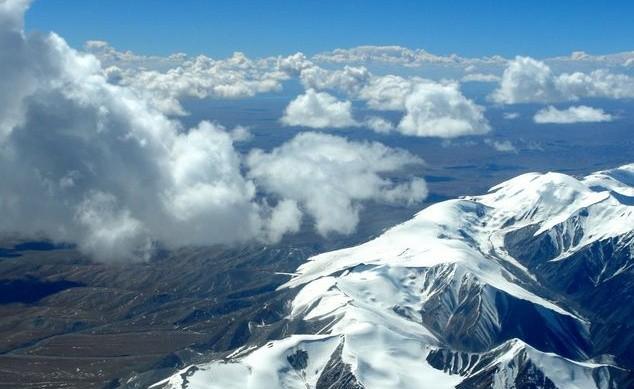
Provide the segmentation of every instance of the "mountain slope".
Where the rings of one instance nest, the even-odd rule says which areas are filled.
[[[363,245],[314,256],[304,263],[284,287],[297,290],[286,319],[287,337],[263,344],[254,342],[220,360],[188,368],[155,385],[174,388],[413,388],[426,387],[443,388],[504,387],[533,388],[602,388],[625,387],[632,383],[634,333],[631,329],[634,250],[634,164],[579,179],[559,173],[525,174],[493,187],[488,194],[447,201],[430,206],[411,219]]]

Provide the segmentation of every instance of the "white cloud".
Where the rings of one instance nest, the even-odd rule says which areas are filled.
[[[419,66],[426,63],[453,63],[458,61],[459,57],[455,56],[444,57],[431,54],[424,50],[420,49],[414,50],[398,46],[360,46],[348,49],[336,49],[330,52],[326,52],[315,55],[314,59],[317,61],[340,63],[368,63],[372,62],[387,63],[411,66]]]
[[[485,139],[485,143],[490,146],[494,148],[496,150],[502,152],[510,152],[517,153],[517,150],[513,144],[508,140],[501,141],[497,140],[489,139]]]
[[[465,97],[461,92],[457,83],[447,82],[440,83],[415,77],[407,79],[399,76],[388,75],[386,76],[370,76],[368,83],[353,97],[365,101],[369,107],[375,110],[390,110],[403,111],[404,115],[396,128],[389,122],[377,116],[370,116],[361,122],[354,120],[351,112],[352,106],[351,101],[340,101],[325,92],[318,92],[313,89],[308,89],[305,94],[299,96],[288,105],[282,120],[283,124],[316,128],[338,128],[354,126],[365,126],[377,132],[387,132],[395,130],[403,134],[413,136],[450,138],[468,135],[486,134],[491,128],[483,114],[484,109]]]
[[[483,133],[488,125],[479,111],[479,107],[464,97],[452,83],[437,83],[417,77],[406,78],[396,75],[375,76],[364,67],[345,66],[341,69],[325,69],[315,64],[300,53],[273,59],[252,60],[237,52],[231,58],[224,60],[215,60],[202,56],[192,59],[178,57],[182,62],[177,66],[164,71],[110,67],[105,70],[111,82],[127,86],[164,113],[174,115],[186,114],[179,101],[184,97],[221,97],[226,98],[250,96],[260,93],[279,90],[282,81],[297,76],[307,90],[289,104],[282,119],[283,124],[316,128],[338,128],[363,125],[378,132],[388,132],[394,127],[391,123],[372,115],[364,120],[356,121],[353,116],[351,99],[365,101],[368,107],[375,110],[392,110],[405,112],[405,116],[397,130],[408,135],[449,137]],[[420,95],[421,84],[434,90],[446,88],[445,99],[438,92],[435,98],[425,100],[427,116],[421,116],[412,96],[415,90]],[[112,49],[104,42],[92,42],[86,45],[110,58],[130,57],[132,61],[143,62],[133,54],[125,55]],[[347,100],[340,100],[325,91],[337,91],[347,96]],[[426,120],[433,121],[425,128]],[[430,126],[434,126],[435,130],[431,131]]]
[[[512,120],[516,119],[520,117],[520,114],[517,112],[505,112],[503,115],[504,119],[511,120]]]
[[[634,78],[624,74],[614,74],[602,69],[596,70],[589,73],[578,72],[555,75],[546,63],[527,57],[516,57],[505,70],[498,89],[492,93],[491,99],[498,103],[510,104],[530,102],[543,102],[572,101],[588,97],[597,97],[618,99],[634,97]]]
[[[359,124],[352,118],[350,101],[339,101],[333,96],[325,92],[318,92],[312,89],[307,89],[304,94],[297,96],[294,100],[289,103],[281,120],[283,124],[291,126],[301,126],[313,128],[340,128],[354,126]]]
[[[457,84],[443,84],[432,82],[419,82],[405,100],[405,115],[399,124],[397,128],[402,134],[417,136],[431,136],[445,138],[450,138],[467,135],[476,135],[486,133],[491,129],[483,114],[484,109],[462,95]]]
[[[325,90],[334,90],[343,92],[349,94],[356,94],[365,85],[370,77],[370,74],[365,67],[352,67],[346,65],[343,69],[337,70],[327,70],[317,66],[308,67],[302,70],[300,74],[301,83],[308,89]]]
[[[405,100],[412,91],[416,81],[421,79],[408,79],[395,75],[388,75],[384,76],[376,76],[371,78],[366,86],[360,90],[358,97],[366,102],[369,107],[376,110],[384,110],[403,111],[405,108]]]
[[[84,48],[98,57],[105,66],[111,82],[131,87],[164,112],[171,115],[187,114],[179,103],[182,98],[242,98],[280,90],[284,81],[297,77],[307,89],[335,91],[347,94],[349,98],[359,97],[363,89],[371,86],[371,79],[381,80],[359,64],[368,65],[375,63],[410,67],[434,63],[439,71],[438,77],[456,77],[461,68],[466,74],[461,81],[493,82],[499,80],[496,74],[502,66],[508,64],[506,81],[492,97],[495,102],[508,103],[536,101],[547,102],[578,99],[587,96],[622,98],[632,96],[631,79],[625,75],[615,75],[600,69],[590,73],[570,72],[577,68],[592,69],[601,66],[621,69],[631,63],[633,52],[596,56],[581,52],[564,57],[547,58],[543,62],[524,57],[509,61],[501,57],[463,58],[455,55],[438,56],[419,49],[410,49],[397,46],[362,46],[350,49],[339,49],[314,56],[312,62],[301,52],[292,55],[251,59],[238,52],[226,59],[214,59],[204,56],[192,57],[179,53],[165,57],[140,55],[127,51],[118,51],[104,41],[88,41]],[[382,109],[394,109],[394,104],[377,103],[367,98],[370,108],[374,105]],[[343,68],[327,69],[320,67],[313,61],[344,65]],[[570,71],[559,76],[553,75],[549,65]],[[398,77],[399,68],[392,67]]]
[[[300,228],[303,215],[296,201],[287,199],[284,199],[277,204],[272,210],[269,225],[265,232],[268,240],[275,242],[279,241],[285,234],[298,232]]]
[[[491,129],[483,114],[484,109],[465,97],[461,92],[457,83],[447,82],[441,83],[416,77],[406,78],[394,75],[385,76],[373,76],[365,87],[360,90],[358,98],[366,101],[368,107],[377,110],[384,110],[403,111],[404,115],[395,130],[407,135],[413,136],[450,138],[459,136],[483,134]],[[389,129],[386,125],[385,130]]]
[[[110,65],[105,69],[109,82],[130,88],[152,103],[154,107],[169,115],[182,115],[186,114],[179,101],[185,98],[217,98],[230,99],[251,97],[257,94],[278,91],[282,88],[281,82],[289,78],[288,74],[275,68],[274,62],[270,60],[251,60],[242,53],[236,52],[229,58],[217,60],[202,55],[192,58],[182,55],[166,57],[148,57],[138,56],[130,52],[124,53],[116,51],[104,42],[88,41],[87,46],[90,52],[96,53],[103,62]]]
[[[493,74],[475,73],[471,73],[462,77],[461,81],[464,82],[499,82],[501,78],[498,76]]]
[[[614,67],[623,66],[630,60],[634,58],[634,51],[613,53],[604,55],[594,55],[581,51],[574,51],[568,56],[563,56],[551,58],[547,58],[545,61],[554,64],[568,66],[577,66],[581,65],[585,67],[590,66],[604,66]]]
[[[562,99],[560,92],[556,89],[554,77],[550,68],[544,63],[528,57],[516,57],[516,59],[510,62],[504,72],[498,89],[491,96],[494,102],[510,104],[534,101],[552,101]]]
[[[231,139],[235,142],[244,142],[248,141],[252,139],[253,135],[250,131],[249,128],[242,126],[238,126],[231,130],[230,133]]]
[[[394,129],[394,125],[390,122],[383,118],[375,116],[370,117],[366,118],[363,124],[367,127],[376,132],[381,133],[388,133]]]
[[[582,106],[573,106],[563,110],[560,110],[552,106],[549,106],[537,112],[534,116],[534,121],[541,124],[548,123],[566,124],[570,123],[589,122],[608,122],[614,120],[613,116],[600,109],[590,107],[581,105]]]
[[[476,58],[464,58],[454,54],[447,56],[443,56],[432,54],[422,49],[414,49],[398,46],[377,46],[365,45],[346,49],[339,48],[332,51],[318,54],[313,57],[316,62],[371,64],[376,63],[383,64],[398,65],[408,67],[418,67],[430,64],[449,65],[459,65],[475,63],[496,64],[506,61],[500,56]]]
[[[423,200],[427,193],[425,182],[418,177],[401,184],[396,184],[380,175],[398,170],[408,165],[423,163],[420,159],[404,151],[389,148],[379,143],[359,142],[349,141],[341,137],[319,133],[306,132],[298,135],[290,141],[268,153],[260,150],[253,151],[248,157],[249,176],[268,192],[275,194],[284,200],[292,200],[314,219],[316,228],[319,233],[325,235],[331,232],[346,234],[353,232],[359,221],[359,212],[362,201],[373,200],[397,203],[414,203]]]

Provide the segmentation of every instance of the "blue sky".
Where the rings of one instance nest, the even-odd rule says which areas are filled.
[[[582,50],[595,54],[634,50],[633,1],[587,1],[376,1],[372,0],[336,1],[311,1],[273,0],[260,2],[240,0],[224,1],[184,0],[177,1],[125,0],[35,0],[27,18],[27,28],[46,31],[56,31],[76,47],[90,39],[107,40],[118,48],[149,54],[167,54],[175,52],[226,56],[235,51],[242,51],[251,56],[263,56],[301,51],[311,54],[336,48],[346,48],[364,44],[379,45],[395,44],[413,48],[423,48],[435,54],[456,53],[465,56],[501,55],[512,56],[519,54],[543,57],[568,54],[572,51]]]

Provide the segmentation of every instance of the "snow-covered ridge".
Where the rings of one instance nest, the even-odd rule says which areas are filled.
[[[537,377],[561,388],[611,387],[615,367],[604,364],[582,362],[590,357],[589,324],[586,319],[545,291],[532,273],[506,250],[505,235],[529,227],[535,236],[546,235],[558,249],[554,261],[562,261],[591,244],[611,238],[631,236],[634,230],[634,163],[616,169],[595,173],[581,179],[558,173],[527,173],[493,187],[487,194],[442,202],[426,208],[409,221],[392,228],[373,240],[358,246],[318,255],[309,259],[283,287],[299,290],[291,303],[288,322],[314,322],[317,329],[312,334],[295,334],[227,359],[188,369],[160,383],[168,387],[209,388],[417,388],[421,387],[454,388],[462,383],[467,387],[481,381],[502,388]]]

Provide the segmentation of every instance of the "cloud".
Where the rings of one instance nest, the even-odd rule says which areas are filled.
[[[501,78],[499,76],[492,74],[475,73],[471,73],[462,77],[461,81],[464,82],[499,82]]]
[[[250,132],[249,128],[242,126],[238,126],[231,130],[230,133],[231,139],[235,142],[245,142],[250,140],[253,138],[253,134]]]
[[[350,98],[363,98],[360,94],[364,88],[371,87],[372,81],[395,81],[375,76],[364,66],[376,63],[409,67],[436,64],[441,78],[461,70],[468,73],[462,78],[461,82],[494,82],[500,80],[496,73],[503,65],[508,65],[500,87],[491,97],[492,101],[509,104],[525,102],[550,102],[574,100],[585,97],[632,98],[632,78],[622,74],[613,74],[604,68],[587,73],[570,71],[582,65],[584,69],[603,67],[622,69],[632,63],[634,52],[628,52],[597,56],[578,51],[566,57],[549,58],[539,61],[523,56],[510,61],[500,57],[465,58],[454,55],[437,56],[420,49],[412,49],[396,46],[361,46],[350,49],[337,49],[331,52],[318,54],[310,60],[302,52],[283,57],[279,56],[251,59],[239,52],[226,59],[214,59],[204,56],[192,57],[179,53],[164,57],[139,55],[129,51],[118,51],[103,41],[87,41],[85,49],[99,58],[106,69],[110,82],[131,87],[165,113],[171,115],[186,115],[179,101],[184,98],[247,98],[259,94],[279,91],[284,81],[297,77],[306,89],[344,93]],[[366,98],[370,107],[393,110],[398,101],[378,103]],[[345,65],[339,69],[325,69],[312,62]],[[569,69],[569,73],[553,74],[550,64],[559,69]],[[395,73],[394,77],[404,78]]]
[[[476,58],[464,58],[454,54],[447,56],[442,56],[433,54],[421,49],[414,49],[398,46],[377,46],[365,45],[346,49],[339,48],[332,51],[318,54],[312,58],[317,62],[371,64],[375,63],[382,64],[398,65],[408,67],[418,67],[430,64],[451,65],[458,65],[474,63],[480,63],[493,64],[505,62],[503,58],[499,56]]]
[[[301,82],[307,89],[326,90],[331,90],[340,91],[349,94],[355,94],[364,86],[371,75],[365,67],[352,67],[346,65],[343,69],[337,70],[327,70],[317,66],[311,66],[306,68],[301,71],[300,76]]]
[[[341,137],[320,133],[307,132],[299,134],[290,141],[268,153],[261,150],[252,151],[247,159],[249,177],[268,192],[276,195],[284,201],[290,200],[296,203],[315,220],[315,229],[324,236],[332,232],[351,234],[359,222],[359,213],[362,201],[372,200],[393,203],[415,203],[423,200],[427,193],[425,182],[419,178],[414,178],[401,184],[397,184],[383,177],[382,174],[399,170],[408,165],[415,165],[423,163],[420,159],[404,151],[389,148],[379,143],[353,142]],[[295,219],[301,216],[293,211],[285,214],[285,220],[294,215]]]
[[[354,120],[352,114],[352,105],[350,101],[340,101],[330,94],[310,89],[289,103],[281,120],[285,125],[303,126],[313,128],[339,128],[355,126],[364,126],[378,132],[388,132],[393,130],[409,136],[450,138],[468,135],[477,135],[487,133],[490,129],[487,119],[483,116],[484,109],[465,97],[461,92],[457,83],[446,82],[440,83],[416,77],[407,79],[399,76],[388,75],[386,76],[371,76],[365,86],[359,89],[358,94],[353,94],[353,98],[365,101],[369,108],[384,111],[403,111],[404,115],[396,127],[384,119],[371,115],[361,122]]]
[[[511,120],[512,120],[516,119],[520,117],[520,114],[517,112],[505,112],[503,115],[504,119]]]
[[[475,135],[487,133],[490,129],[488,122],[483,113],[484,109],[465,97],[461,92],[457,83],[447,82],[441,83],[416,77],[406,78],[394,75],[373,76],[366,86],[359,91],[358,98],[366,101],[368,107],[376,110],[397,111],[403,111],[404,115],[399,124],[393,129],[403,134],[412,136],[449,138],[468,135]],[[386,125],[383,131],[391,130]]]
[[[364,126],[378,132],[387,132],[395,129],[407,135],[451,137],[484,133],[489,125],[480,113],[481,108],[465,98],[453,84],[445,82],[439,83],[417,77],[406,78],[396,75],[375,76],[362,66],[345,66],[341,69],[324,69],[306,58],[302,53],[271,59],[252,60],[240,53],[236,53],[226,60],[215,60],[202,56],[191,59],[182,56],[172,57],[172,61],[181,61],[178,65],[165,71],[147,70],[143,67],[111,66],[105,70],[110,82],[127,87],[138,94],[155,108],[168,115],[182,115],[186,114],[179,101],[185,97],[206,98],[210,97],[231,98],[248,97],[256,94],[280,90],[282,81],[294,77],[298,78],[307,90],[289,104],[281,120],[285,125],[302,126],[312,128],[339,128],[355,126]],[[371,110],[404,112],[404,118],[396,128],[390,123],[373,115],[360,120],[354,120],[351,100],[364,101]],[[112,58],[118,58],[123,64],[130,60],[134,63],[154,62],[160,64],[168,63],[156,59],[117,52],[104,42],[89,42],[86,46],[113,62]],[[433,90],[446,89],[447,93],[436,93],[435,99],[425,99],[427,114],[423,117],[415,102],[424,103],[420,98],[422,87]],[[327,91],[334,91],[346,96],[347,100],[339,100]],[[427,119],[432,122],[425,127]],[[415,90],[418,98],[412,96]],[[437,127],[432,131],[429,126]]]
[[[628,61],[632,60],[634,57],[634,51],[613,53],[604,55],[594,55],[581,51],[574,51],[568,56],[564,56],[549,58],[546,59],[547,62],[554,64],[568,66],[572,65],[577,66],[582,65],[587,67],[588,65],[593,66],[605,66],[614,67],[626,65]]]
[[[510,62],[504,72],[498,89],[494,91],[491,97],[493,101],[500,103],[513,104],[515,103],[537,101],[553,101],[560,100],[562,97],[555,85],[555,80],[550,68],[544,63],[528,57],[518,57]]]
[[[599,109],[581,105],[579,106],[573,106],[564,110],[560,110],[552,106],[549,106],[537,112],[534,116],[534,121],[541,124],[550,123],[564,124],[584,122],[607,122],[611,121],[615,118],[601,109]]]
[[[460,136],[484,134],[490,131],[490,127],[483,113],[484,109],[462,95],[458,88],[458,85],[453,83],[443,84],[432,82],[419,82],[405,100],[405,114],[397,128],[402,134],[417,136],[431,136],[445,138],[451,138]]]
[[[339,63],[366,63],[373,62],[397,64],[401,65],[416,66],[426,63],[453,63],[458,61],[458,57],[454,55],[448,57],[438,56],[421,49],[414,50],[398,46],[359,46],[348,49],[336,49],[330,52],[326,52],[315,55],[314,59],[317,61]]]
[[[0,3],[0,52],[12,54],[0,56],[1,83],[0,92],[0,175],[4,181],[0,189],[0,231],[31,236],[42,234],[53,240],[76,242],[83,251],[101,260],[110,260],[143,257],[156,242],[169,247],[193,244],[228,243],[260,238],[265,235],[278,238],[286,230],[293,231],[295,226],[284,221],[283,215],[292,214],[288,205],[271,210],[255,198],[256,189],[253,182],[242,174],[241,157],[233,147],[233,140],[240,131],[231,133],[219,125],[207,122],[188,129],[168,118],[134,90],[108,83],[98,60],[92,55],[75,52],[56,34],[25,34],[22,30],[22,17],[28,2],[7,1]],[[271,224],[273,219],[282,223],[279,227]]]
[[[296,201],[287,199],[284,199],[277,204],[271,211],[269,227],[265,230],[267,241],[278,242],[285,234],[298,232],[300,228],[303,215]]]
[[[300,95],[288,104],[281,120],[283,124],[291,126],[300,126],[312,128],[340,128],[354,126],[359,124],[352,118],[350,101],[339,101],[333,96],[325,92],[318,92],[313,89],[307,89],[304,94]]]
[[[501,141],[490,139],[485,139],[486,140],[484,142],[488,145],[492,147],[496,150],[502,152],[508,152],[517,153],[517,150],[513,144],[508,140]]]
[[[387,133],[394,130],[394,125],[390,122],[383,118],[375,116],[370,117],[366,118],[363,124],[364,125],[374,131],[380,133]]]
[[[527,57],[516,57],[504,71],[500,85],[490,96],[491,100],[498,103],[509,104],[533,102],[540,102],[575,101],[583,98],[594,97],[618,99],[634,97],[634,78],[624,74],[615,74],[603,69],[596,70],[589,73],[578,72],[555,75],[546,63]]]
[[[414,88],[415,82],[420,79],[407,79],[403,77],[395,75],[388,75],[384,76],[376,76],[371,78],[366,86],[359,91],[358,98],[366,101],[369,108],[382,111],[401,111],[405,110],[405,100]]]
[[[85,48],[97,56],[103,63],[108,65],[105,70],[110,82],[118,85],[125,86],[137,93],[144,99],[152,103],[154,107],[169,115],[183,115],[187,114],[179,102],[184,98],[196,98],[200,99],[211,98],[233,99],[252,97],[258,94],[279,91],[282,87],[281,83],[289,78],[289,74],[277,69],[275,61],[267,59],[263,60],[253,60],[238,52],[225,59],[214,59],[201,55],[191,59],[182,53],[166,57],[151,57],[139,56],[133,53],[116,51],[105,42],[99,41],[88,41]]]

